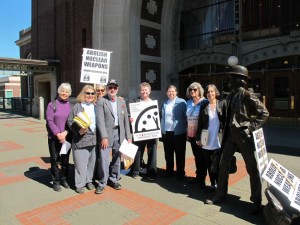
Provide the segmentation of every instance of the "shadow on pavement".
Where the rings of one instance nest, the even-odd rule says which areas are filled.
[[[48,169],[46,169],[38,167],[31,167],[27,170],[29,171],[25,171],[24,174],[27,178],[31,179],[39,183],[44,185],[49,188],[52,188],[52,182],[50,168]],[[69,172],[68,179],[67,181],[71,188],[71,189],[75,190],[75,184],[74,179],[75,181],[74,174],[74,164],[70,164],[69,167]],[[47,163],[47,157],[42,157],[45,162]]]
[[[240,219],[248,222],[252,224],[261,225],[265,225],[266,223],[262,212],[263,208],[260,213],[256,215],[250,215],[249,211],[252,205],[252,203],[241,200],[239,196],[228,194],[227,199],[225,203],[221,205],[220,212],[230,214]]]
[[[40,183],[50,188],[52,188],[50,173],[50,169],[46,169],[38,167],[30,167],[27,172],[26,170],[24,173],[24,175],[28,178]]]
[[[156,183],[163,188],[173,193],[186,195],[189,198],[193,199],[198,200],[201,207],[205,207],[204,201],[213,197],[215,193],[206,193],[204,189],[200,189],[199,184],[189,184],[188,181],[190,177],[188,177],[184,180],[179,180],[176,175],[169,178],[163,178],[165,170],[158,167],[158,175],[156,181],[150,181],[144,176],[141,181],[148,182],[152,182]],[[220,207],[220,212],[230,214],[238,218],[248,222],[252,224],[261,225],[265,225],[265,220],[262,213],[255,215],[250,215],[249,210],[252,204],[253,203],[242,201],[239,196],[228,194],[226,203],[222,204]]]

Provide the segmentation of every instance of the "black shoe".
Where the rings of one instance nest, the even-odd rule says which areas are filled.
[[[262,210],[262,206],[261,202],[256,202],[258,203],[254,203],[251,208],[249,212],[251,215],[255,215],[260,213]]]
[[[91,183],[87,183],[86,186],[86,187],[88,190],[92,190],[95,189],[95,185],[94,187],[93,183],[89,182]]]
[[[207,187],[205,190],[206,193],[211,193],[216,191],[216,186],[212,185],[212,186]]]
[[[67,189],[71,188],[70,187],[67,182],[68,181],[64,180],[62,181],[61,182],[61,186],[62,186]]]
[[[206,190],[207,188],[206,184],[204,183],[206,182],[200,182],[199,186],[200,190]]]
[[[112,182],[108,185],[110,186],[116,190],[121,190],[122,189],[121,185],[117,182],[113,183]]]
[[[58,192],[62,191],[62,189],[60,185],[61,184],[53,184],[53,190]]]
[[[84,192],[84,188],[83,187],[81,188],[76,188],[75,191],[79,194],[83,194]]]
[[[227,200],[226,199],[225,197],[220,197],[216,196],[211,199],[206,199],[204,203],[210,205],[218,205],[223,203]]]
[[[95,194],[102,194],[104,190],[104,187],[98,186],[95,191]]]
[[[134,179],[138,179],[139,175],[137,174],[133,174],[132,177]]]
[[[148,180],[150,181],[154,181],[156,179],[156,175],[154,174],[149,174],[147,177]]]

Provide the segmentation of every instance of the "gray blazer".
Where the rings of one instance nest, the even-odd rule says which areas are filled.
[[[100,140],[105,139],[103,138],[108,138],[109,144],[109,146],[111,146],[113,142],[113,134],[115,123],[115,119],[111,103],[107,95],[99,99],[96,104],[96,123],[98,131],[100,136]],[[132,139],[132,136],[130,131],[130,127],[128,114],[125,100],[117,97],[116,96],[118,115],[118,119],[120,139],[120,145],[124,139]]]
[[[81,136],[79,132],[80,128],[77,124],[77,123],[73,121],[74,117],[80,112],[82,112],[85,110],[84,109],[81,105],[81,103],[76,103],[73,107],[69,115],[68,120],[68,126],[69,126],[71,130],[73,135],[72,142],[72,148],[76,149],[91,146],[95,146],[97,143],[96,128],[95,132],[92,132],[90,128],[88,129],[86,134],[82,135]]]

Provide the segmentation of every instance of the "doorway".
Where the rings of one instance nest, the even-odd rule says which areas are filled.
[[[272,116],[279,117],[289,117],[291,118],[296,116],[295,113],[295,83],[296,83],[292,72],[288,71],[278,71],[274,72],[271,72],[271,74],[269,74],[271,78],[271,82],[270,83],[271,87],[269,89],[270,100],[271,100],[269,103],[270,109],[269,109]]]

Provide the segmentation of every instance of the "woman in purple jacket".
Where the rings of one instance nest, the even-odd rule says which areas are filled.
[[[49,102],[46,112],[46,117],[48,129],[48,144],[50,156],[51,166],[51,173],[53,184],[53,189],[58,192],[62,190],[61,185],[66,188],[70,188],[67,181],[69,162],[69,157],[70,151],[66,154],[59,154],[63,143],[67,140],[70,142],[69,138],[70,138],[71,133],[68,132],[67,120],[71,110],[71,105],[69,101],[69,97],[71,94],[71,85],[68,83],[62,83],[58,88],[58,96],[56,100]],[[58,169],[60,164],[61,171]]]

